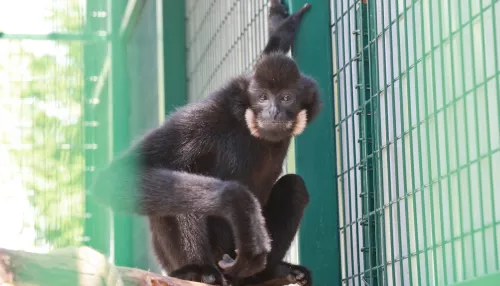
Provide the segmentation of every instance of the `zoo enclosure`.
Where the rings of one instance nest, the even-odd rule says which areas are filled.
[[[495,19],[499,6],[498,1],[448,0],[387,0],[318,0],[305,17],[292,52],[302,71],[313,76],[322,89],[323,111],[312,126],[294,142],[284,170],[302,174],[311,193],[311,202],[289,258],[312,267],[317,285],[329,285],[336,281],[349,285],[449,285],[479,277],[495,280],[499,272],[498,231],[499,213],[494,209],[500,198],[500,181],[494,174],[500,170],[498,25]],[[0,21],[2,66],[0,108],[17,122],[15,132],[2,124],[2,158],[3,167],[2,186],[15,181],[15,190],[22,190],[28,198],[33,214],[28,218],[38,236],[38,248],[46,249],[71,245],[87,244],[110,256],[117,264],[159,271],[150,250],[144,218],[111,213],[83,195],[95,173],[147,129],[157,126],[172,108],[204,96],[231,76],[249,70],[266,41],[268,1],[219,0],[153,1],[76,1],[39,0],[38,4],[49,16],[39,15],[40,21],[48,21],[47,33],[36,32],[36,24],[15,30],[16,20],[3,14]],[[294,12],[307,1],[291,0],[286,3]],[[51,47],[40,55],[32,52],[41,42]],[[54,118],[45,106],[52,106],[62,115]],[[29,74],[13,67],[30,65]],[[0,11],[9,11],[9,5],[0,4]]]

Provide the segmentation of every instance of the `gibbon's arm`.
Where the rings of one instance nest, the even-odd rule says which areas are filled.
[[[205,149],[203,138],[197,138],[199,126],[194,127],[192,122],[183,116],[182,112],[177,112],[165,124],[146,135],[138,144],[116,159],[104,170],[100,173],[92,188],[92,195],[99,201],[109,206],[114,210],[144,215],[165,216],[192,213],[197,213],[205,215],[226,215],[219,213],[228,206],[223,205],[237,199],[253,205],[249,200],[254,200],[252,195],[243,187],[236,187],[237,183],[224,181],[211,177],[193,174],[187,171],[198,156],[202,156]]]
[[[270,240],[266,227],[260,204],[256,198],[246,187],[235,181],[223,181],[216,178],[193,174],[182,170],[189,167],[202,153],[203,143],[211,141],[196,136],[204,133],[197,131],[203,129],[188,122],[189,118],[192,123],[194,117],[183,118],[181,112],[171,117],[169,121],[146,136],[139,145],[115,161],[100,175],[94,187],[94,195],[101,201],[117,210],[151,216],[171,216],[187,214],[210,215],[225,219],[231,226],[235,239],[237,249],[241,250],[234,264],[223,265],[225,272],[236,275],[250,275],[264,267],[266,255],[270,250]]]

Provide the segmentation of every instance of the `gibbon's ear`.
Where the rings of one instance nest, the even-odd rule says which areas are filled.
[[[305,109],[307,113],[307,122],[308,124],[314,120],[322,107],[322,103],[319,96],[319,90],[316,82],[312,78],[302,74],[300,80],[301,92],[304,99],[302,103],[302,109]]]

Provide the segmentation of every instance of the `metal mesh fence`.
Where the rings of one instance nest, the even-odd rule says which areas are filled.
[[[268,0],[244,1],[240,0],[220,1],[214,1],[186,0],[186,27],[188,98],[190,100],[198,99],[205,96],[219,87],[231,77],[248,70],[264,47],[267,35]]]
[[[336,126],[339,137],[338,148],[338,173],[341,220],[341,256],[344,284],[353,285],[448,285],[499,271],[499,230],[500,214],[494,208],[500,201],[500,180],[497,174],[500,169],[500,119],[498,25],[495,17],[500,8],[498,1],[449,0],[439,1],[358,1],[332,1],[332,27],[334,58],[334,83],[336,87]]]
[[[35,251],[46,251],[56,247],[81,244],[84,232],[85,210],[84,181],[85,165],[84,150],[90,147],[84,141],[84,130],[87,123],[83,118],[85,102],[83,61],[85,5],[80,1],[20,1],[0,3],[0,224],[2,228],[0,242],[2,247]]]
[[[163,112],[162,81],[157,72],[161,69],[158,58],[158,34],[155,25],[161,25],[161,13],[157,9],[158,2],[78,0],[70,1],[42,0],[37,2],[23,1],[0,3],[0,223],[3,229],[0,237],[0,247],[40,251],[46,251],[59,247],[89,245],[121,264],[150,260],[149,252],[144,250],[145,225],[143,217],[123,223],[111,211],[85,195],[85,190],[91,186],[97,172],[108,164],[114,155],[130,144],[128,134],[135,139],[147,129],[158,125]],[[119,243],[126,244],[128,250],[116,253]],[[139,240],[142,245],[131,245]],[[134,106],[134,110],[125,110],[130,106]],[[126,236],[134,230],[134,235]]]

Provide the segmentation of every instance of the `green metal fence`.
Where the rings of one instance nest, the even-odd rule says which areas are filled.
[[[158,270],[151,251],[143,242],[148,240],[144,218],[115,214],[85,195],[85,190],[92,184],[95,174],[115,156],[128,147],[132,140],[147,129],[158,125],[163,117],[164,109],[163,95],[164,65],[156,59],[163,55],[162,34],[157,28],[163,25],[163,7],[160,1],[68,1],[42,0],[38,1],[19,1],[0,4],[0,114],[2,123],[0,127],[1,141],[0,201],[2,233],[0,237],[0,246],[4,247],[38,251],[47,251],[60,247],[88,245],[108,256],[117,264]],[[115,251],[122,247],[128,251]],[[34,9],[27,11],[28,6]]]
[[[464,281],[472,281],[470,285],[497,285],[500,278],[499,226],[500,213],[495,207],[500,204],[500,87],[499,26],[496,19],[500,6],[499,0],[314,0],[300,27],[292,54],[303,72],[313,76],[320,86],[324,109],[313,124],[292,143],[284,172],[298,172],[305,180],[312,197],[300,230],[287,259],[312,268],[316,285],[452,285]],[[89,0],[85,1],[27,0],[0,4],[0,220],[2,227],[0,246],[44,251],[57,247],[87,244],[107,255],[117,264],[160,271],[148,245],[142,243],[148,239],[144,218],[112,213],[84,195],[95,174],[147,129],[157,126],[166,114],[178,106],[205,96],[232,76],[249,70],[266,42],[268,0],[105,1]],[[307,0],[287,0],[290,10],[297,11]],[[15,15],[25,15],[31,19],[27,23]],[[27,4],[36,9],[26,15]]]
[[[332,1],[332,32],[334,40],[334,78],[338,100],[335,105],[337,133],[339,137],[338,157],[339,198],[341,202],[341,260],[344,283],[351,285],[446,285],[499,272],[498,231],[500,216],[495,209],[500,200],[499,164],[500,160],[499,87],[498,27],[495,17],[500,7],[497,1],[345,1]]]
[[[238,74],[249,70],[264,47],[267,36],[267,25],[268,1],[261,0],[253,1],[232,0],[224,1],[208,1],[186,0],[186,36],[187,58],[188,94],[189,100],[194,100],[207,95],[207,93],[219,87],[231,77]]]

